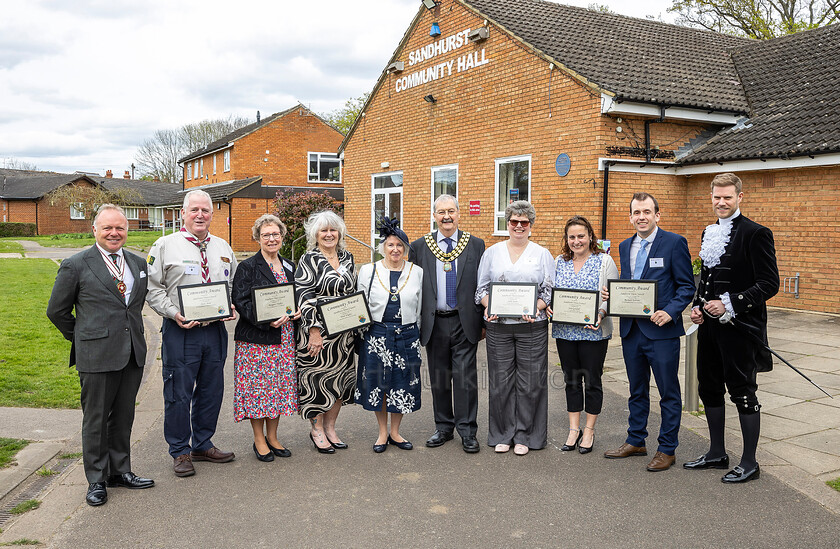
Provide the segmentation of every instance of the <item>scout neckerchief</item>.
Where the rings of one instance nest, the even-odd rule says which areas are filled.
[[[198,247],[200,252],[201,258],[202,279],[203,283],[209,283],[210,281],[209,269],[207,259],[206,249],[210,239],[209,232],[205,239],[200,241],[194,236],[189,233],[183,226],[180,230],[183,234],[184,238]]]
[[[107,268],[113,279],[116,284],[118,290],[124,299],[127,287],[124,281],[125,273],[125,258],[119,254],[113,253],[107,253],[97,246],[97,248],[103,257]]]
[[[435,240],[432,233],[425,235],[425,240],[429,249],[436,258],[443,262],[443,268],[446,273],[452,270],[452,262],[458,258],[465,249],[470,239],[470,234],[464,230],[461,237],[452,251],[447,253],[443,251]]]

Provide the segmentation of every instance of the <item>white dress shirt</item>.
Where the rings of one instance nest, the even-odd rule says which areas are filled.
[[[110,253],[116,253],[119,257],[121,262],[124,266],[124,276],[123,281],[126,286],[126,289],[124,293],[125,297],[125,302],[128,303],[133,289],[134,277],[128,265],[122,248],[121,248],[115,252],[109,252],[103,248],[97,243],[96,245],[102,254],[107,268],[110,263],[111,266],[115,265],[110,257]]]

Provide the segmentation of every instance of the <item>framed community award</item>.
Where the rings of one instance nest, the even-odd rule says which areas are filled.
[[[649,318],[655,310],[658,296],[658,282],[654,280],[621,280],[613,279],[607,281],[609,296],[607,304],[607,314],[613,316],[637,318]]]
[[[537,311],[538,285],[537,283],[491,282],[489,290],[489,298],[487,312],[488,316],[511,317],[520,317],[524,315],[535,316]]]
[[[601,300],[599,291],[595,291],[576,289],[554,288],[552,295],[552,305],[553,315],[550,322],[580,325],[594,325],[598,319],[598,311]]]
[[[316,304],[317,312],[322,321],[323,327],[329,337],[351,330],[363,327],[371,324],[371,316],[364,293],[359,291],[350,295],[322,302]]]
[[[210,321],[231,317],[231,306],[229,288],[227,281],[212,283],[179,286],[178,291],[181,315],[188,321]]]
[[[293,282],[283,284],[252,288],[252,301],[257,324],[262,324],[272,322],[284,316],[290,316],[294,315],[296,309],[295,290],[295,286]]]

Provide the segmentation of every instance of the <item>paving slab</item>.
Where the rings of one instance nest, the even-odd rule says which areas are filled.
[[[840,427],[840,411],[833,407],[818,403],[805,401],[787,406],[768,410],[766,407],[762,407],[762,413],[765,414],[785,418],[799,422],[810,424],[823,429]]]
[[[770,442],[764,445],[765,450],[778,456],[783,459],[786,463],[796,462],[798,467],[815,476],[836,472],[840,471],[840,457],[830,454],[813,450],[809,448],[798,445],[791,441],[796,439]]]

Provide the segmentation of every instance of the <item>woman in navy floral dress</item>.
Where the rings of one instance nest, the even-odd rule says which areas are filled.
[[[240,316],[235,332],[234,383],[234,419],[238,422],[248,417],[254,433],[254,452],[260,461],[272,461],[274,456],[287,457],[292,454],[278,442],[277,435],[279,417],[293,415],[298,411],[297,375],[295,365],[295,338],[293,321],[301,316],[299,311],[266,324],[257,324],[251,293],[252,288],[290,282],[294,282],[294,265],[278,255],[287,227],[275,216],[266,214],[257,219],[253,227],[253,237],[260,245],[260,251],[239,264],[233,282],[232,301]]]

